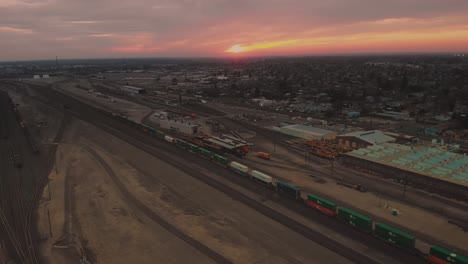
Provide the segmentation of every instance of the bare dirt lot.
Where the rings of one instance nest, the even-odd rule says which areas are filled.
[[[345,259],[309,240],[289,230],[255,211],[235,201],[178,170],[131,146],[89,125],[79,122],[74,122],[59,149],[57,156],[58,174],[52,171],[50,186],[52,200],[47,202],[48,194],[47,187],[44,193],[44,199],[39,210],[40,216],[40,231],[45,240],[42,249],[44,257],[51,263],[74,263],[63,261],[71,259],[77,260],[80,255],[84,255],[94,263],[211,263],[212,260],[171,234],[134,207],[118,189],[107,173],[87,149],[91,148],[107,163],[130,192],[152,210],[183,232],[235,263],[350,263]],[[53,237],[49,234],[47,211],[50,212]],[[73,250],[56,248],[69,245]]]

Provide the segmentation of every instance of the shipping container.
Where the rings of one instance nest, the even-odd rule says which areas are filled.
[[[174,143],[174,138],[171,137],[166,135],[164,138],[167,142]]]
[[[410,249],[414,249],[415,245],[415,236],[411,235],[392,227],[382,223],[376,223],[374,233],[375,236],[401,248]]]
[[[299,188],[292,185],[284,182],[278,181],[277,184],[277,190],[279,193],[284,194],[291,197],[295,199],[299,199],[301,196],[301,192]]]
[[[306,203],[311,207],[315,208],[323,213],[327,215],[332,216],[336,215],[336,203],[330,201],[321,197],[317,196],[313,194],[308,194]]]
[[[188,143],[189,148],[186,150],[188,150],[193,153],[196,154],[200,154],[200,151],[198,146],[190,143]]]
[[[164,139],[165,133],[161,131],[157,130],[156,131],[155,135],[159,138]]]
[[[460,264],[468,264],[468,258],[457,254],[446,249],[438,246],[433,245],[430,249],[430,255],[447,263]]]
[[[250,175],[260,182],[269,185],[267,184],[272,184],[273,180],[272,177],[261,172],[254,170],[253,169]]]
[[[216,154],[213,155],[213,160],[218,163],[224,166],[228,166],[229,164],[229,159],[226,158],[220,155]]]
[[[347,208],[339,207],[338,209],[337,218],[353,226],[359,230],[365,232],[369,233],[372,232],[372,219],[368,217],[348,209]]]
[[[230,168],[235,171],[241,174],[247,174],[248,172],[248,167],[239,163],[235,162],[231,162],[229,165]]]
[[[204,157],[208,159],[211,157],[212,153],[211,151],[205,149],[200,147],[199,150],[199,154]]]
[[[432,264],[449,264],[451,263],[446,261],[431,255],[430,254],[427,258],[428,262]]]
[[[178,140],[177,143],[178,146],[184,149],[190,148],[189,147],[188,143],[182,140]]]

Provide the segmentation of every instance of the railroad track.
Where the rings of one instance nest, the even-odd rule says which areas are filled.
[[[28,244],[25,213],[24,196],[21,188],[23,175],[27,173],[24,168],[21,169],[23,161],[20,147],[17,143],[18,139],[13,132],[13,137],[3,140],[2,138],[2,146],[1,151],[2,158],[1,162],[4,169],[2,172],[2,182],[1,193],[2,205],[0,209],[0,216],[2,225],[9,239],[10,253],[14,252],[16,259],[24,263],[35,263],[32,259],[31,251]],[[7,114],[3,117],[4,121],[7,125],[7,127],[12,129],[16,127],[16,121],[11,110],[12,105],[7,94],[2,92],[1,95],[1,101],[2,112]],[[15,124],[15,126],[8,126],[8,122]]]
[[[36,242],[33,229],[33,222],[34,210],[41,196],[42,191],[45,184],[55,156],[56,146],[52,146],[42,157],[31,157],[28,161],[33,162],[25,168],[21,169],[21,173],[11,179],[9,186],[15,186],[10,191],[15,193],[9,195],[16,211],[15,218],[10,220],[15,224],[11,228],[7,222],[7,227],[10,227],[9,232],[12,236],[11,243],[17,254],[18,260],[22,263],[36,264],[40,262],[36,250]],[[29,132],[23,126],[21,129],[24,133],[15,133],[16,136],[23,134],[29,146],[33,153],[37,154],[38,149]],[[16,165],[21,157],[10,149],[19,149],[19,147],[13,147],[9,146],[10,158]],[[55,143],[61,140],[66,123],[66,117],[63,121],[55,138]],[[18,123],[19,112],[15,118],[11,117],[12,123]],[[24,184],[22,180],[30,177],[30,185]],[[5,82],[6,84],[16,87],[16,83]],[[30,166],[40,165],[32,170]],[[13,107],[13,105],[8,106]]]
[[[195,171],[192,167],[173,160],[168,159],[167,152],[186,157],[187,153],[172,146],[167,146],[161,143],[156,144],[154,139],[140,131],[129,127],[118,121],[73,98],[56,91],[48,90],[42,90],[43,92],[48,93],[48,97],[58,101],[66,102],[74,112],[70,112],[78,118],[91,123],[141,149],[182,170],[190,175],[228,195],[234,199],[252,208],[283,225],[293,231],[315,242],[320,244],[349,259],[357,263],[380,263],[369,257],[363,253],[355,251],[347,246],[337,243],[328,237],[311,229],[284,215],[277,212],[257,201],[233,189],[219,181],[212,178],[202,173]],[[412,257],[412,263],[418,263]],[[156,145],[158,147],[151,147]]]
[[[233,262],[211,249],[199,241],[191,237],[170,223],[162,217],[149,208],[130,192],[120,180],[108,163],[93,149],[89,146],[85,146],[85,148],[93,157],[107,173],[124,197],[132,204],[142,212],[149,218],[153,221],[157,223],[169,232],[190,245],[196,249],[203,254],[209,257],[218,263],[225,264],[229,264],[233,263]]]

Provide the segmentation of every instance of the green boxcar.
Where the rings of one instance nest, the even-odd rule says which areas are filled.
[[[372,230],[372,219],[368,217],[348,209],[347,208],[339,207],[338,210],[337,218],[353,226],[359,230],[365,232],[370,233]]]
[[[179,141],[178,140],[177,145],[185,149],[189,148],[189,146],[187,142],[183,141]]]
[[[161,131],[157,130],[156,131],[156,136],[159,138],[164,139],[165,133]]]
[[[189,148],[188,150],[193,153],[198,154],[202,153],[200,151],[200,147],[196,145],[192,144],[188,143],[190,144],[188,144]]]
[[[434,256],[449,263],[460,264],[468,264],[468,258],[456,254],[446,249],[442,248],[438,246],[432,246],[430,249],[430,255]]]
[[[301,197],[301,189],[291,184],[289,184],[285,182],[279,181],[277,181],[277,192],[285,194],[297,200],[298,199]]]
[[[229,159],[226,158],[220,155],[214,154],[213,156],[213,160],[218,163],[219,163],[224,166],[227,166],[229,163]]]
[[[308,200],[313,202],[332,211],[336,211],[336,203],[332,202],[321,197],[317,196],[313,194],[308,194]]]
[[[415,246],[415,237],[412,235],[408,234],[404,232],[382,223],[376,223],[374,233],[375,236],[388,242],[402,248],[409,249],[413,249]]]
[[[206,158],[210,158],[212,153],[210,153],[212,152],[203,148],[199,148],[200,154],[202,156]]]

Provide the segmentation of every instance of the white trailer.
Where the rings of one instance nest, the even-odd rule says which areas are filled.
[[[164,139],[168,142],[173,143],[175,142],[175,139],[171,137],[166,135],[165,137],[164,135]]]
[[[272,184],[273,180],[274,179],[270,176],[258,171],[254,170],[252,170],[250,174],[253,177],[264,183],[268,184]]]
[[[248,167],[239,163],[235,162],[231,162],[229,165],[229,167],[239,173],[243,174],[247,174],[248,172]]]

